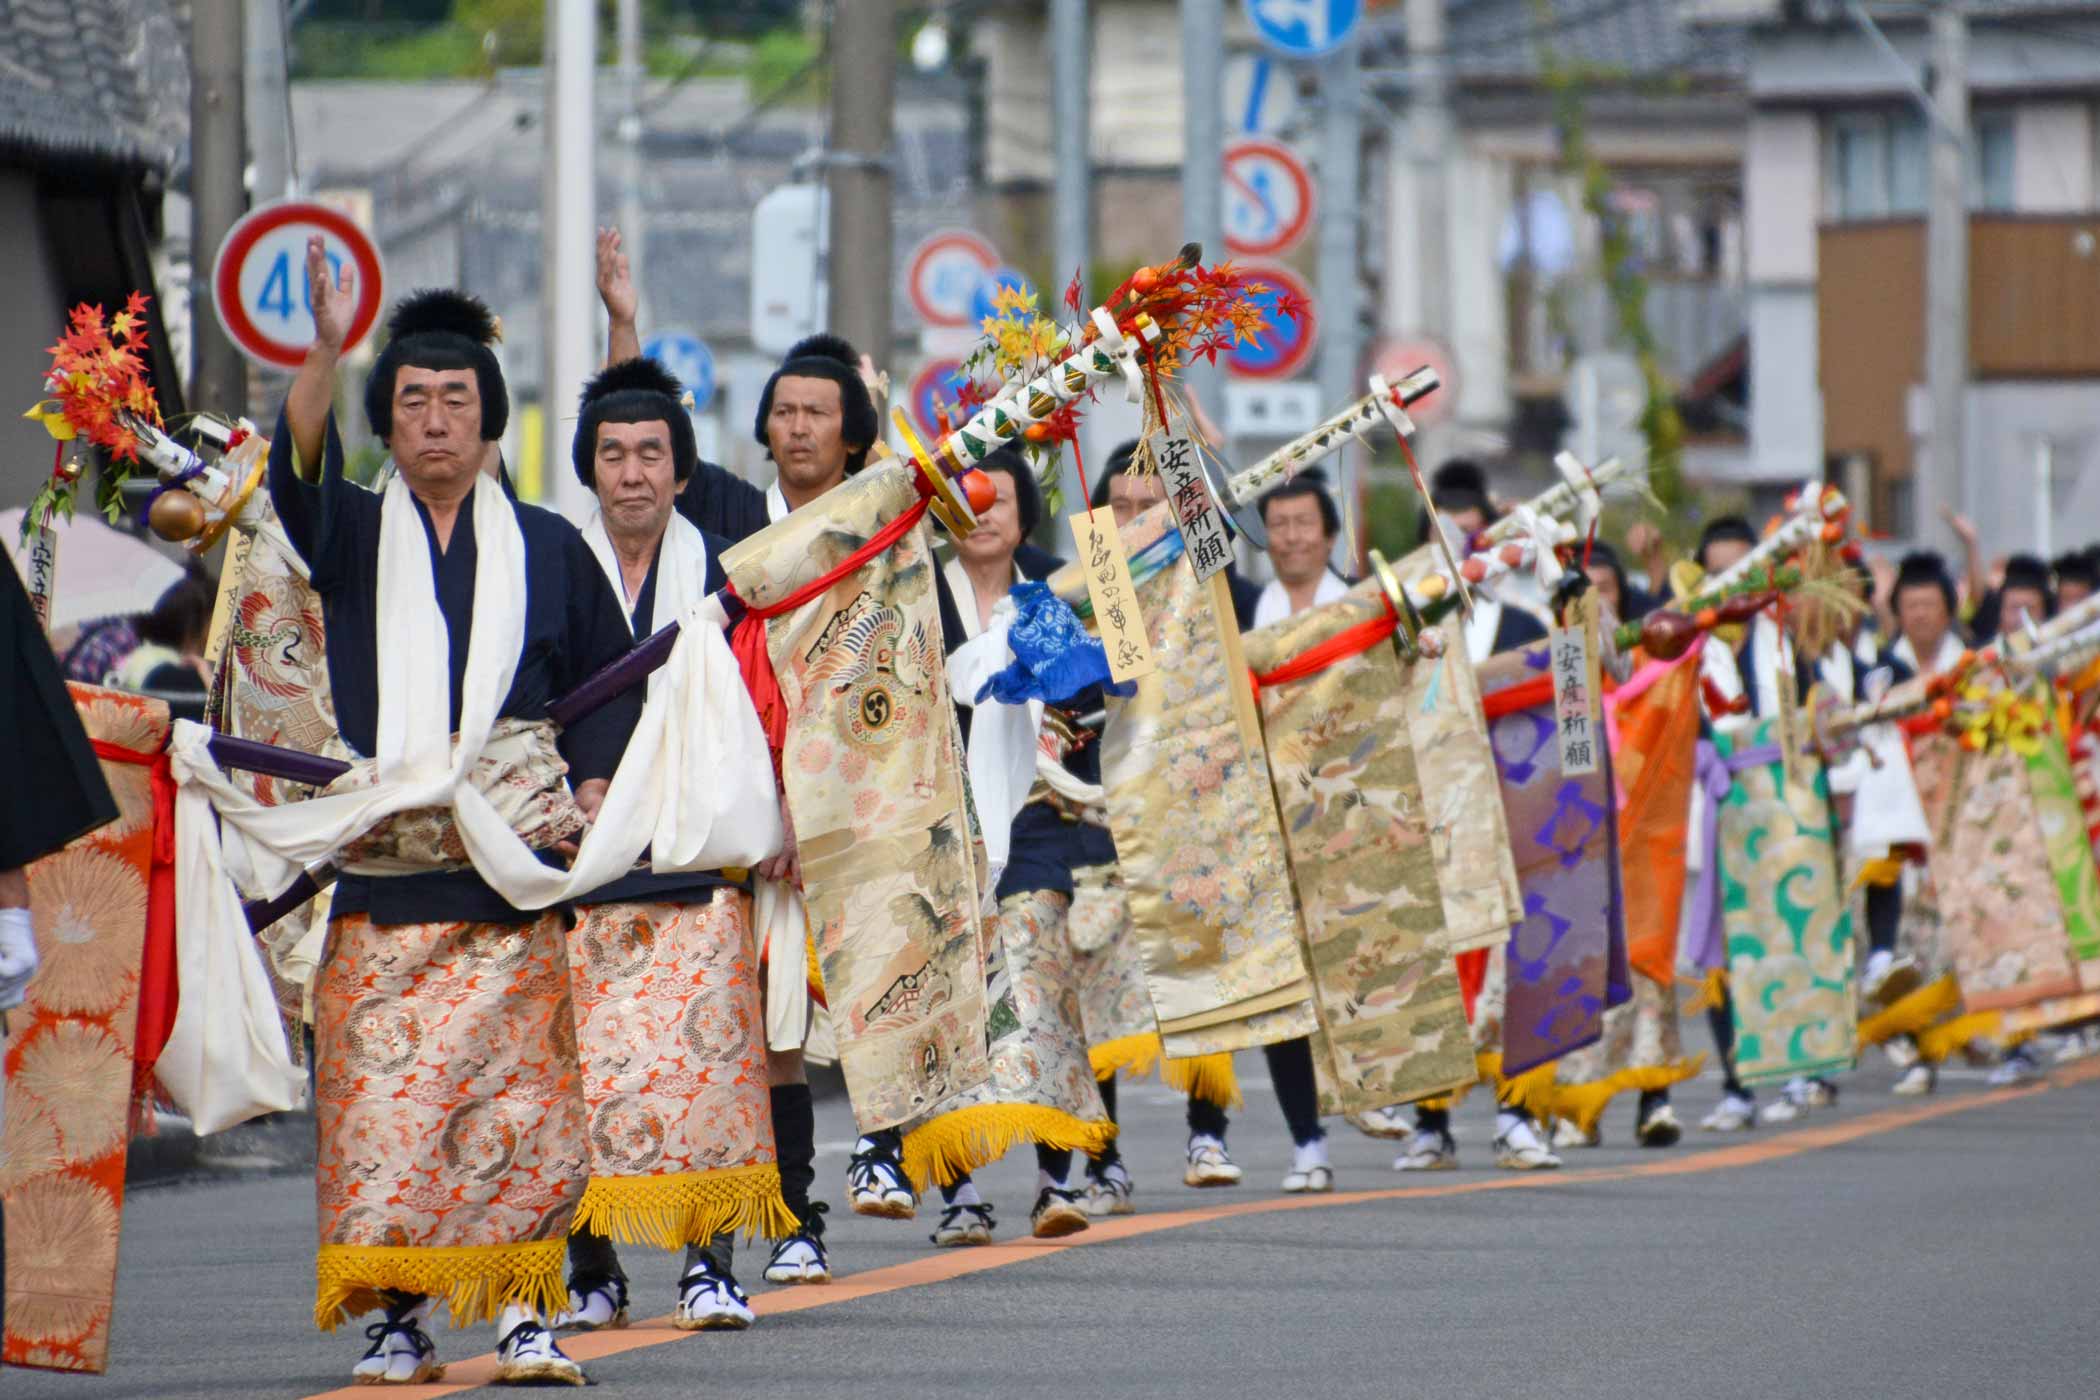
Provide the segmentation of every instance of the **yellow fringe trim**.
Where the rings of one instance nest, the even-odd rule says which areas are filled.
[[[1223,1052],[1195,1057],[1165,1060],[1161,1073],[1164,1084],[1192,1098],[1231,1109],[1244,1108],[1244,1098],[1236,1077],[1231,1055]]]
[[[443,1298],[455,1327],[495,1320],[504,1307],[517,1303],[549,1319],[568,1306],[565,1277],[566,1240],[557,1238],[491,1246],[418,1247],[322,1245],[318,1251],[315,1323],[323,1330],[333,1330],[345,1319],[383,1308],[389,1291]]]
[[[574,1216],[571,1232],[589,1230],[627,1244],[643,1244],[667,1250],[705,1243],[723,1232],[742,1232],[748,1239],[760,1234],[779,1239],[795,1230],[797,1221],[782,1199],[778,1163],[762,1163],[702,1172],[662,1176],[592,1176]]]
[[[1229,1053],[1182,1058],[1165,1058],[1161,1071],[1162,1082],[1185,1095],[1232,1109],[1244,1108],[1244,1100]],[[1141,1078],[1162,1062],[1164,1052],[1161,1038],[1155,1031],[1107,1041],[1089,1048],[1089,1061],[1097,1080],[1106,1080],[1119,1073]]]
[[[1629,1090],[1644,1093],[1659,1092],[1696,1077],[1704,1069],[1704,1053],[1662,1065],[1629,1067],[1588,1083],[1554,1085],[1551,1116],[1572,1122],[1586,1134],[1593,1133],[1599,1120],[1613,1098]]]
[[[1729,984],[1726,968],[1717,968],[1709,971],[1703,978],[1695,981],[1680,978],[1685,984],[1698,988],[1693,998],[1682,1007],[1684,1015],[1722,1007],[1725,1003]]]
[[[1848,893],[1864,886],[1889,887],[1898,884],[1901,878],[1904,863],[1900,858],[1882,857],[1864,862],[1848,889]]]
[[[806,931],[804,937],[807,964],[806,979],[814,997],[820,1000],[825,998],[824,980],[820,961],[813,940]]]
[[[1097,1080],[1106,1080],[1121,1072],[1136,1078],[1150,1073],[1163,1056],[1162,1038],[1154,1031],[1115,1039],[1090,1047],[1089,1060]]]
[[[1502,1055],[1498,1052],[1480,1052],[1475,1055],[1481,1082],[1494,1085],[1498,1102],[1524,1109],[1538,1117],[1550,1116],[1553,1108],[1558,1068],[1558,1061],[1549,1061],[1510,1079],[1502,1074]]]
[[[1911,992],[1893,1004],[1861,1020],[1858,1027],[1858,1039],[1862,1045],[1881,1045],[1901,1035],[1918,1035],[1956,1010],[1961,1001],[1960,989],[1953,975],[1948,974]]]
[[[948,1185],[999,1159],[1017,1144],[1028,1142],[1056,1149],[1098,1154],[1116,1137],[1117,1127],[1112,1121],[1086,1122],[1064,1111],[1040,1105],[991,1103],[974,1105],[951,1111],[905,1133],[902,1146],[902,1165],[921,1193],[933,1185]]]
[[[2004,1013],[1994,1010],[1968,1013],[1940,1023],[1916,1034],[1917,1049],[1922,1060],[1931,1064],[1941,1063],[1975,1039],[1996,1040],[2001,1033]]]

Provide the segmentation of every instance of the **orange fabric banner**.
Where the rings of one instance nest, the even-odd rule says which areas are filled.
[[[1620,844],[1623,869],[1640,874],[1623,882],[1629,962],[1633,969],[1661,984],[1670,985],[1674,977],[1686,867],[1687,826],[1700,719],[1697,664],[1679,662],[1651,672],[1659,663],[1646,662],[1623,687],[1605,683],[1615,773],[1621,788]]]

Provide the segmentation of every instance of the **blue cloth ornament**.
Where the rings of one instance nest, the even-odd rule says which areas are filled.
[[[1010,594],[1017,608],[1009,630],[1009,643],[1016,660],[985,683],[974,701],[981,704],[988,697],[1004,704],[1020,705],[1032,700],[1059,705],[1095,685],[1124,698],[1135,693],[1135,683],[1113,683],[1102,643],[1088,632],[1071,608],[1042,581],[1028,580],[1015,585]]]

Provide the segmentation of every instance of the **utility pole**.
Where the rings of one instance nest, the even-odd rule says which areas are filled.
[[[246,413],[246,362],[212,314],[211,275],[216,252],[233,224],[245,213],[246,135],[244,125],[244,18],[240,4],[198,4],[191,9],[191,115],[190,172],[191,224],[191,321],[194,364],[191,405],[233,417]]]
[[[580,522],[589,506],[588,493],[569,471],[562,470],[581,387],[598,360],[594,297],[596,4],[591,0],[547,0],[543,70],[547,161],[543,189],[542,234],[542,346],[540,492],[543,501]]]
[[[246,15],[246,121],[253,172],[253,191],[257,204],[291,196],[296,190],[291,113],[289,104],[285,0],[244,0]]]
[[[1223,120],[1221,106],[1224,22],[1222,0],[1181,0],[1183,60],[1184,158],[1182,181],[1182,221],[1184,240],[1200,243],[1206,263],[1220,262],[1227,256],[1223,244]],[[1215,367],[1199,363],[1188,366],[1178,374],[1190,396],[1203,404],[1223,431],[1227,418],[1218,389],[1222,377]],[[1229,442],[1217,445],[1228,462],[1231,458]]]
[[[1407,121],[1410,158],[1414,168],[1413,208],[1402,212],[1414,229],[1418,259],[1416,272],[1420,323],[1411,330],[1443,347],[1446,354],[1454,356],[1448,209],[1448,169],[1452,140],[1444,0],[1406,0],[1405,20],[1409,63],[1409,97]]]
[[[1363,359],[1359,322],[1362,297],[1359,244],[1362,117],[1359,25],[1327,61],[1321,85],[1324,97],[1319,177],[1322,203],[1317,242],[1318,289],[1322,320],[1318,350],[1318,379],[1322,405],[1337,405],[1355,395]],[[1360,525],[1358,502],[1359,453],[1345,446],[1337,456],[1337,492],[1350,520]],[[1356,575],[1361,542],[1347,530],[1335,542],[1335,561],[1346,577]]]
[[[829,241],[828,304],[831,327],[884,368],[893,353],[893,232],[892,161],[896,15],[895,0],[840,0],[832,9],[831,34],[830,150],[827,170]]]
[[[1927,229],[1926,328],[1926,390],[1930,405],[1930,432],[1922,458],[1913,464],[1914,537],[1944,549],[1953,543],[1952,532],[1940,518],[1941,507],[1964,508],[1962,461],[1965,425],[1965,396],[1969,375],[1968,223],[1966,189],[1966,160],[1970,137],[1967,67],[1967,23],[1961,0],[1936,0],[1931,12],[1931,93],[1933,113]]]
[[[642,198],[640,141],[642,136],[641,101],[645,71],[642,42],[643,34],[642,0],[619,0],[617,22],[618,70],[621,86],[622,114],[619,127],[621,157],[619,224],[639,307],[646,309],[647,297],[644,263],[646,248],[646,216]]]
[[[1052,191],[1054,246],[1050,283],[1042,300],[1045,307],[1056,308],[1065,282],[1076,270],[1081,283],[1080,307],[1090,308],[1093,219],[1090,156],[1090,106],[1091,17],[1088,0],[1051,0],[1050,21],[1052,134],[1055,165]],[[1076,465],[1069,454],[1062,468],[1065,501],[1078,502],[1082,493]]]

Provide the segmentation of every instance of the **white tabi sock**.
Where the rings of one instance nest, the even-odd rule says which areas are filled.
[[[1330,1166],[1325,1136],[1308,1143],[1294,1146],[1294,1172],[1309,1172],[1315,1169]]]
[[[984,1203],[973,1180],[968,1180],[956,1187],[953,1197],[947,1203],[953,1206],[978,1206]]]

